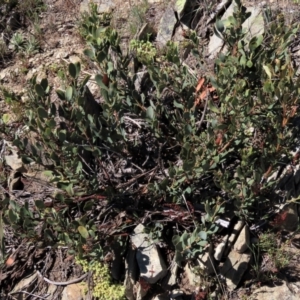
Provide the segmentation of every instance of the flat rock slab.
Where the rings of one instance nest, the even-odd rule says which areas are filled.
[[[173,8],[170,5],[166,10],[160,22],[158,30],[157,39],[156,38],[159,47],[164,47],[167,43],[169,41],[172,39],[174,28],[177,21]]]
[[[263,8],[261,7],[248,7],[246,12],[251,12],[250,17],[244,22],[242,26],[246,31],[245,41],[249,41],[255,36],[260,35],[264,33],[264,29]],[[222,49],[224,45],[224,41],[220,38],[214,34],[211,38],[208,47],[208,52],[211,59],[215,58]],[[233,1],[224,14],[221,19],[224,23],[226,28],[226,21],[229,17],[233,15],[234,9],[236,5],[235,1]]]
[[[140,276],[144,279],[151,284],[156,283],[160,279],[164,277],[167,273],[167,268],[155,244],[151,240],[148,234],[144,232],[145,227],[141,224],[140,224],[135,228],[134,233],[131,237],[132,242],[136,248],[136,257],[140,271]]]
[[[232,250],[226,260],[222,268],[220,273],[226,278],[226,282],[228,290],[232,291],[237,287],[241,280],[245,272],[248,268],[251,257],[251,252],[241,254],[233,250]]]
[[[277,284],[274,287],[264,286],[254,291],[250,298],[250,300],[271,300],[269,299],[276,300],[295,300],[300,299],[300,295],[294,295],[291,291],[287,285],[285,281],[284,281],[280,283],[282,284]]]

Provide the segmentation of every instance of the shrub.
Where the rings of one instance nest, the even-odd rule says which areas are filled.
[[[236,9],[225,25],[220,21],[215,24],[229,51],[219,55],[215,62],[213,74],[208,73],[196,79],[181,62],[177,43],[169,42],[164,50],[158,54],[150,44],[144,49],[144,42],[133,42],[134,53],[122,53],[118,33],[109,27],[103,27],[92,18],[86,18],[83,33],[89,47],[84,52],[89,59],[96,63],[100,72],[94,77],[102,96],[101,105],[94,100],[86,85],[90,77],[80,81],[81,64],[70,64],[64,76],[67,85],[56,91],[58,99],[55,104],[50,98],[51,88],[45,78],[40,84],[33,78],[29,90],[31,101],[27,103],[25,120],[29,131],[35,132],[38,138],[35,144],[30,143],[25,131],[16,137],[15,144],[20,148],[24,162],[36,161],[51,169],[53,180],[61,190],[57,194],[52,208],[47,207],[40,201],[36,203],[37,211],[34,215],[28,207],[20,208],[12,204],[5,217],[16,227],[28,227],[33,234],[37,223],[44,228],[43,238],[75,246],[81,255],[86,255],[81,246],[91,243],[90,255],[98,255],[109,234],[128,231],[126,223],[118,222],[108,230],[95,224],[103,217],[102,209],[110,204],[110,220],[117,218],[119,210],[126,210],[131,217],[129,223],[143,216],[146,210],[160,212],[160,218],[166,220],[165,206],[170,206],[167,221],[178,223],[178,230],[171,232],[179,264],[182,259],[191,259],[200,252],[218,228],[215,222],[226,211],[234,211],[237,216],[250,222],[255,222],[265,217],[276,199],[273,192],[276,181],[267,181],[268,175],[282,163],[283,157],[290,157],[290,151],[297,143],[297,127],[293,125],[300,90],[288,49],[293,36],[297,29],[284,27],[274,21],[265,33],[247,41],[242,26],[245,15],[245,9],[238,0]],[[141,93],[135,89],[139,74],[130,75],[129,69],[136,60],[143,64],[147,72],[141,82]],[[202,61],[197,49],[197,37],[191,31],[190,38],[195,47],[193,53]],[[29,220],[22,223],[18,215],[22,209]],[[203,212],[199,218],[195,211],[197,205]],[[132,214],[131,205],[137,210],[137,214]],[[182,234],[184,228],[190,228]]]

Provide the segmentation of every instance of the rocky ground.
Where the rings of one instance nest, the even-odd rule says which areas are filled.
[[[169,250],[151,242],[151,236],[143,232],[143,224],[136,226],[130,238],[132,243],[123,262],[119,249],[111,249],[113,258],[108,259],[113,278],[118,281],[124,280],[127,299],[258,299],[300,299],[300,258],[299,211],[297,203],[288,204],[284,204],[280,207],[283,217],[274,221],[280,229],[276,235],[260,231],[261,223],[251,227],[231,216],[221,221],[223,228],[219,236],[193,264],[187,262],[182,269],[177,266]],[[26,82],[36,75],[38,80],[47,77],[53,87],[60,87],[62,80],[58,75],[60,70],[65,69],[68,63],[81,61],[83,68],[83,74],[95,74],[97,70],[83,55],[85,44],[78,32],[80,13],[87,10],[89,1],[67,0],[45,0],[46,8],[38,14],[38,22],[19,19],[18,16],[5,16],[2,21],[12,28],[9,35],[1,38],[9,40],[1,65],[0,76],[1,86],[12,92],[24,102],[28,101],[26,90]],[[28,241],[15,238],[13,229],[5,226],[5,248],[9,258],[3,265],[0,275],[0,299],[92,299],[91,292],[85,293],[85,286],[92,290],[91,274],[85,274],[82,269],[67,252],[65,248],[44,247]],[[205,47],[208,70],[214,68],[210,63],[223,48],[222,40],[213,34],[212,28],[217,15],[225,19],[232,14],[231,1],[208,1],[204,7],[196,5],[194,1],[178,1],[172,4],[162,0],[106,0],[108,1],[93,1],[99,3],[98,12],[113,12],[113,25],[120,32],[124,49],[131,38],[146,34],[144,24],[148,23],[156,34],[155,42],[159,48],[169,40],[184,41],[184,34],[189,28],[195,30],[201,38],[201,47]],[[42,200],[51,202],[51,194],[56,188],[51,185],[43,169],[38,166],[24,166],[18,157],[16,150],[8,140],[1,140],[1,191],[20,201]],[[295,22],[300,16],[300,7],[295,3],[257,2],[246,1],[245,5],[252,14],[245,24],[251,36],[264,32],[264,24],[262,15],[263,4],[281,9],[288,17],[286,22]],[[300,192],[299,166],[288,166],[282,173],[281,187],[285,189],[293,189],[298,196]],[[204,71],[189,52],[185,51],[182,55],[182,61],[196,77],[201,77]],[[18,51],[12,40],[15,33],[22,33],[26,41],[33,35],[38,45]],[[2,115],[9,119],[12,126],[22,128],[22,124],[18,124],[19,113],[6,105],[4,99],[0,99]],[[258,242],[257,236],[264,235],[268,249],[264,255],[262,261],[258,261],[252,250]],[[167,218],[189,217],[189,212],[169,208]],[[96,100],[99,98],[97,87],[92,78],[88,85]],[[292,50],[297,53],[297,43]],[[121,272],[125,268],[125,279]],[[140,276],[145,280],[136,280]]]

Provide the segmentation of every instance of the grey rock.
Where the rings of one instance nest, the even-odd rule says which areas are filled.
[[[250,244],[250,234],[249,230],[248,225],[245,225],[241,231],[234,245],[234,250],[238,252],[239,253],[244,253],[248,248]]]
[[[245,41],[249,41],[253,37],[264,33],[264,29],[263,8],[261,7],[248,7],[246,11],[251,13],[250,17],[243,23],[243,27],[247,33],[245,37]],[[214,34],[210,40],[208,47],[209,58],[214,59],[217,55],[223,49],[224,43],[223,39]],[[227,22],[228,17],[232,16],[236,4],[234,0],[225,12],[221,19],[224,23],[225,27]],[[224,48],[223,51],[227,51]]]
[[[170,299],[179,300],[183,299],[184,294],[185,295],[183,291],[179,290],[173,290],[170,295]]]
[[[107,13],[111,13],[114,9],[116,6],[115,2],[111,0],[106,0],[104,4],[102,0],[93,0],[93,4],[97,4],[97,13],[100,14]],[[90,0],[83,0],[80,4],[80,8],[79,8],[81,13],[87,12],[90,13],[90,5],[89,7]]]
[[[226,260],[220,272],[226,279],[226,282],[228,290],[231,291],[235,289],[241,281],[242,277],[247,269],[248,269],[251,258],[251,252],[241,254],[237,252],[234,250],[232,250]]]
[[[259,7],[249,7],[248,9],[247,7],[247,12],[251,12],[251,16],[243,23],[242,27],[247,30],[247,33],[244,40],[249,41],[254,37],[260,35],[264,33],[264,25],[263,12],[263,8]]]
[[[147,294],[148,290],[143,288],[140,283],[139,281],[138,281],[135,286],[136,300],[143,300],[144,298]]]
[[[170,270],[170,271],[166,277],[164,279],[162,285],[166,290],[168,290],[177,283],[177,276],[178,268],[179,268],[177,264],[175,263],[174,262]]]
[[[188,279],[190,285],[193,286],[199,286],[199,285],[201,282],[201,278],[198,274],[197,276],[193,270],[193,267],[189,264],[191,263],[187,263],[184,268],[184,273],[185,271],[186,276]]]
[[[11,167],[12,170],[20,172],[26,172],[27,170],[23,164],[21,159],[18,155],[16,150],[12,148],[11,151],[12,153],[13,154],[4,156],[6,164],[10,167]]]
[[[134,233],[131,237],[131,241],[135,246],[137,251],[136,253],[136,257],[140,271],[140,276],[144,279],[151,284],[156,283],[160,279],[164,277],[167,273],[167,269],[165,263],[156,246],[151,240],[148,234],[144,233],[145,228],[141,223],[135,228]]]
[[[299,299],[299,293],[298,295],[294,295],[290,289],[285,281],[283,281],[279,284],[276,284],[276,286],[265,286],[261,287],[253,292],[250,298],[250,300],[271,300],[269,299],[276,300],[295,300]]]
[[[208,275],[216,273],[215,272],[214,260],[213,251],[213,247],[211,243],[206,249],[204,253],[203,254],[199,256],[198,260],[200,268],[205,271]]]
[[[160,22],[158,29],[157,40],[156,38],[159,47],[164,47],[167,43],[169,41],[172,39],[174,29],[177,22],[177,20],[173,9],[170,5],[166,10]]]
[[[64,289],[62,293],[61,300],[82,300],[86,299],[84,293],[84,288],[85,286],[81,283],[77,283],[75,284],[67,285]]]
[[[220,261],[222,259],[224,251],[226,247],[229,236],[227,235],[226,235],[221,242],[215,249],[215,251],[214,256],[215,260]]]
[[[161,294],[154,296],[156,297],[152,299],[154,300],[169,300],[170,299],[169,295],[165,293],[166,294]]]
[[[221,50],[224,44],[224,43],[223,39],[220,38],[215,34],[211,37],[208,47],[209,58],[214,59],[216,56]],[[227,9],[223,15],[221,19],[223,21],[233,14],[234,8],[236,5],[235,1],[232,2],[232,3]]]
[[[138,267],[136,259],[136,250],[134,250],[130,245],[125,261],[125,271],[126,269],[125,276],[124,284],[125,288],[125,294],[127,299],[131,300],[135,300],[136,298],[133,291],[137,277],[138,269]]]
[[[228,240],[228,247],[231,248],[238,236],[240,232],[244,225],[244,221],[243,220],[239,220],[235,225],[233,229],[233,231]]]
[[[294,231],[298,228],[299,222],[298,211],[297,204],[295,203],[291,203],[285,207],[284,211],[279,214],[286,216],[285,217],[281,219],[283,219],[281,224],[280,225],[281,228],[288,231]]]
[[[35,274],[31,274],[23,279],[18,283],[14,286],[13,290],[11,291],[12,293],[20,291],[25,291],[30,293],[33,289],[36,283],[37,279],[37,273],[33,273]],[[21,300],[28,298],[26,294],[20,294],[20,297],[17,298]]]

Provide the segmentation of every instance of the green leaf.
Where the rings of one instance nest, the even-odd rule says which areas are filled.
[[[37,112],[40,119],[44,119],[48,117],[48,113],[46,111],[43,107],[38,107]]]
[[[57,96],[62,100],[63,100],[67,99],[65,97],[65,92],[63,90],[57,89],[56,92]]]
[[[99,74],[98,74],[95,76],[95,80],[97,84],[100,88],[105,90],[108,91],[108,89],[105,85],[102,80],[104,78]]]
[[[97,57],[97,61],[98,63],[102,63],[105,59],[107,56],[105,52],[101,51],[99,53],[98,51]]]
[[[150,105],[147,109],[146,114],[147,118],[151,119],[152,120],[153,120],[155,115],[154,110]]]
[[[207,239],[207,232],[203,231],[202,230],[199,234],[199,236],[201,239],[206,241]]]
[[[93,51],[90,49],[86,49],[82,52],[91,59],[93,60],[94,58],[95,60],[95,56],[94,51]]]
[[[18,218],[18,215],[11,209],[9,209],[8,214],[9,219],[12,224],[13,222],[13,224],[17,222]]]
[[[40,210],[45,208],[44,202],[40,200],[36,200],[35,202],[35,206],[39,209],[40,209]]]
[[[76,79],[77,77],[77,72],[75,64],[71,63],[70,63],[68,67],[69,74],[70,74],[72,78]]]
[[[48,88],[48,82],[47,78],[43,78],[41,81],[40,85],[43,87],[43,88],[45,92]]]
[[[215,26],[218,32],[222,33],[221,34],[223,33],[225,28],[224,24],[222,20],[218,19],[215,24]]]
[[[70,101],[72,99],[73,89],[70,85],[66,90],[65,92],[65,96],[66,100]]]
[[[86,239],[89,237],[89,234],[87,230],[84,226],[78,226],[78,230],[81,236]]]
[[[4,123],[4,124],[8,124],[8,123],[10,120],[10,115],[8,114],[4,114],[2,115],[2,119]]]
[[[41,97],[43,97],[45,94],[45,92],[43,88],[40,84],[36,84],[35,86],[35,90],[37,94]]]
[[[254,65],[253,64],[251,60],[248,60],[246,65],[247,65],[248,68],[250,68]]]
[[[263,65],[263,69],[264,69],[267,75],[270,79],[272,78],[272,74],[270,69],[267,65]]]

